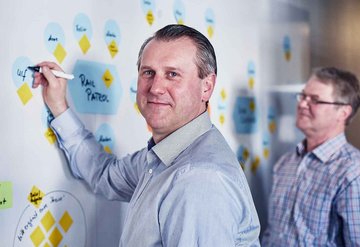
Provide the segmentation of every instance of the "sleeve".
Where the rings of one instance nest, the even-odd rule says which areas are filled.
[[[75,177],[84,179],[95,193],[101,194],[111,200],[118,200],[129,201],[134,191],[139,178],[139,168],[136,164],[141,164],[139,152],[131,156],[129,155],[122,159],[117,159],[115,155],[105,152],[102,146],[96,140],[93,134],[84,128],[83,124],[72,111],[69,109],[51,122],[51,126],[55,133],[60,147],[64,152],[67,158],[71,170]]]
[[[159,216],[159,220],[161,235],[164,246],[176,246],[180,247],[195,246],[205,246],[209,247],[228,246],[259,246],[258,238],[260,229],[259,223],[253,207],[251,196],[247,193],[247,188],[239,187],[240,183],[235,183],[225,176],[216,171],[204,169],[192,169],[180,175],[171,188],[160,206]]]
[[[337,198],[336,203],[336,210],[342,221],[340,227],[342,227],[342,232],[343,238],[345,242],[345,246],[360,246],[360,185],[360,176],[358,176],[347,185],[345,189],[341,192]]]

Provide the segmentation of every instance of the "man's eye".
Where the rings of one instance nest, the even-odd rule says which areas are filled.
[[[170,72],[168,73],[169,77],[176,77],[178,74],[175,72]]]
[[[143,74],[145,76],[149,77],[154,75],[154,71],[146,70],[148,71],[144,71]]]

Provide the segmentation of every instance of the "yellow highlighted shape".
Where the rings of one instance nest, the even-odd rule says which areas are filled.
[[[45,242],[44,247],[50,247],[52,246],[48,243],[46,243]]]
[[[151,10],[149,10],[146,15],[146,19],[149,25],[152,25],[154,21],[154,16]]]
[[[134,107],[138,114],[139,112],[140,114],[140,111],[137,103],[135,101],[134,106]]]
[[[29,202],[35,206],[37,209],[41,204],[42,200],[45,195],[40,189],[35,186],[34,185],[28,197]]]
[[[27,104],[29,100],[33,97],[33,95],[30,89],[30,88],[26,82],[17,90],[17,93],[23,104],[23,105]]]
[[[43,241],[45,239],[45,235],[44,234],[38,225],[32,233],[31,233],[30,237],[35,247],[41,246],[40,245]]]
[[[84,55],[85,54],[86,54],[89,49],[91,46],[90,42],[86,35],[85,33],[81,39],[80,38],[79,45]]]
[[[111,148],[108,146],[104,146],[104,149],[107,153],[111,154],[112,152]]]
[[[59,222],[64,231],[67,232],[71,226],[73,222],[73,220],[69,213],[66,210]]]
[[[54,224],[55,222],[55,220],[53,216],[50,211],[47,211],[47,212],[43,217],[41,220],[41,222],[46,231],[48,232]]]
[[[56,136],[51,128],[48,127],[44,134],[44,135],[49,142],[50,144],[54,144],[56,140]]]
[[[207,29],[208,34],[209,38],[213,38],[212,37],[214,33],[214,30],[212,26],[209,26]]]
[[[243,158],[245,162],[249,157],[249,153],[248,149],[244,148],[243,152],[242,156],[243,154]]]
[[[59,63],[62,63],[67,54],[65,50],[61,44],[59,43],[58,43],[55,50],[54,50],[53,54]]]
[[[270,152],[268,148],[264,148],[263,153],[264,158],[267,159],[269,158],[269,154]]]
[[[49,240],[54,247],[57,247],[61,241],[63,237],[61,233],[58,229],[58,228],[55,227],[54,231],[53,231],[49,237]]]
[[[225,117],[224,114],[220,114],[219,118],[219,122],[223,125],[225,121]]]
[[[257,155],[253,161],[252,161],[251,166],[251,170],[254,174],[258,168],[260,164],[260,157],[258,156]]]
[[[117,44],[115,40],[112,40],[108,46],[108,49],[112,58],[116,57],[115,56],[118,52],[118,48]]]
[[[113,77],[109,70],[107,69],[103,75],[102,79],[106,87],[109,88],[111,85],[113,81]]]
[[[184,25],[184,21],[181,19],[180,19],[176,22],[180,25]]]
[[[254,87],[255,82],[253,77],[250,77],[248,83],[250,89],[253,89]]]
[[[273,134],[276,130],[276,125],[275,121],[271,121],[268,125],[268,128],[271,134],[272,133]]]
[[[254,100],[250,100],[249,104],[249,108],[253,113],[255,110],[256,105],[255,107],[255,101]]]
[[[285,59],[286,61],[290,61],[291,59],[291,52],[287,51],[285,53]]]
[[[220,93],[221,97],[223,101],[227,98],[227,95],[225,89],[223,88]]]

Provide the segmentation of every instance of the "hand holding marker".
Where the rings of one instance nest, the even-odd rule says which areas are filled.
[[[74,79],[74,75],[70,74],[67,74],[63,72],[55,70],[51,70],[52,73],[57,77],[58,77],[70,80]],[[42,68],[39,66],[28,66],[29,69],[37,72],[42,73]]]

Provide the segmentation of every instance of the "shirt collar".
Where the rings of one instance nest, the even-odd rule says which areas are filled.
[[[344,133],[342,133],[325,142],[313,150],[312,153],[320,160],[324,163],[330,159],[332,155],[340,149],[343,145],[347,143],[347,141]],[[297,154],[303,156],[306,152],[306,140],[305,140],[298,144],[296,148]]]
[[[184,150],[196,139],[203,134],[209,130],[212,126],[209,115],[207,111],[206,111],[185,125],[175,131],[158,143],[151,148],[155,153],[166,166],[170,166],[175,158]]]

